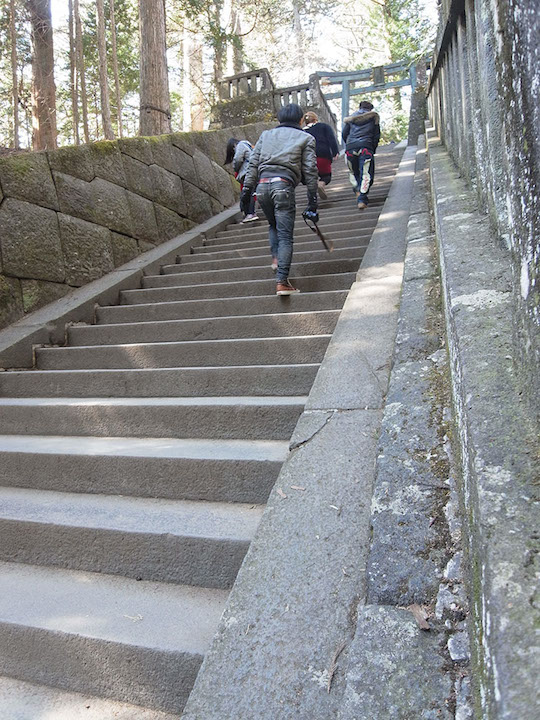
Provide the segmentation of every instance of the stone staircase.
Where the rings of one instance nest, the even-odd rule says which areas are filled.
[[[76,718],[82,706],[84,718],[177,718],[186,701],[234,580],[288,451],[288,441],[300,415],[388,191],[402,152],[383,147],[377,156],[377,177],[366,212],[358,214],[342,162],[337,162],[328,200],[320,202],[321,227],[336,243],[330,255],[301,220],[306,191],[299,190],[292,279],[302,292],[294,297],[276,298],[265,222],[229,226],[153,276],[145,276],[141,289],[122,291],[120,305],[96,309],[96,324],[69,327],[66,346],[38,348],[35,370],[0,373],[0,645],[0,697],[8,719],[36,720],[35,707],[51,708],[50,718]]]

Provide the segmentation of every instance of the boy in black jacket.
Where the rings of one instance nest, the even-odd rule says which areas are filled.
[[[363,210],[367,207],[369,190],[374,181],[375,169],[374,157],[380,138],[379,114],[373,111],[373,105],[367,101],[361,101],[359,110],[344,119],[344,125],[342,133],[343,140],[346,145],[346,154],[349,171],[349,177],[357,195],[358,210]]]

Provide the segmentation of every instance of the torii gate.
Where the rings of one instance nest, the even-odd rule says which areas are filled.
[[[314,74],[318,77],[321,86],[334,85],[341,85],[340,92],[324,93],[325,100],[341,98],[342,119],[349,115],[350,96],[373,92],[377,92],[397,87],[411,86],[414,93],[418,84],[426,86],[427,69],[430,65],[430,58],[426,57],[414,65],[405,61],[353,71],[335,72],[324,72],[320,71]],[[371,81],[370,85],[351,88],[356,82]],[[398,80],[390,80],[386,78],[404,73],[408,75]]]

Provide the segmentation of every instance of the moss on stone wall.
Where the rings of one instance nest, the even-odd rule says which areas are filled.
[[[231,178],[230,186],[223,165],[226,143],[231,133],[255,142],[267,125],[260,123],[245,125],[245,115],[240,115],[238,125],[230,130],[178,133],[154,137],[138,137],[63,148],[48,152],[15,154],[0,160],[0,257],[4,261],[0,278],[0,329],[78,286],[98,278],[119,264],[183,232],[232,204],[238,195],[238,184]]]

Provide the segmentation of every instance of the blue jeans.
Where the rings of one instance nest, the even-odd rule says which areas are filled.
[[[368,193],[374,181],[375,169],[375,160],[372,152],[364,148],[363,149],[346,152],[347,162],[349,173],[349,179],[355,191],[359,193],[357,201],[358,203],[362,202],[367,205],[368,203]]]
[[[296,207],[295,200],[295,190],[292,184],[281,181],[269,183],[260,183],[257,187],[256,195],[260,205],[269,223],[269,238],[272,257],[278,257],[278,267],[276,277],[277,282],[285,282],[288,278],[293,252],[293,237]]]

